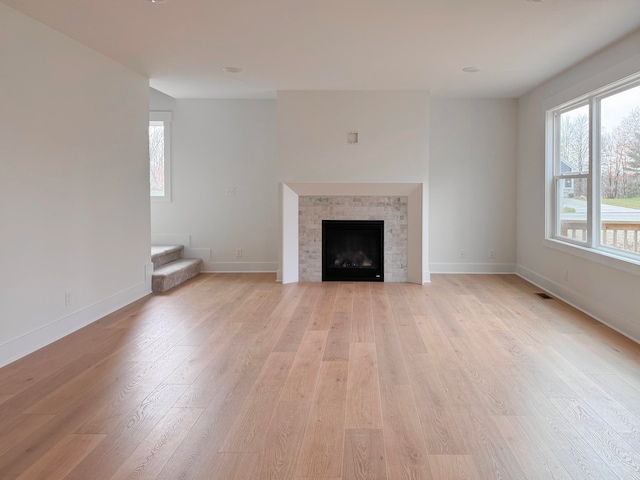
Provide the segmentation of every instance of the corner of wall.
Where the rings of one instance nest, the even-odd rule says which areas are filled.
[[[144,281],[133,287],[118,293],[97,303],[54,321],[40,328],[0,345],[0,368],[11,363],[72,333],[146,296],[151,294],[151,276],[153,272],[153,263],[148,263],[143,266]]]
[[[550,293],[559,299],[570,305],[635,342],[640,344],[640,324],[635,321],[631,318],[623,313],[615,310],[611,305],[605,304],[596,298],[586,296],[575,290],[566,287],[550,279],[523,266],[519,265],[517,267],[516,274],[527,281]]]

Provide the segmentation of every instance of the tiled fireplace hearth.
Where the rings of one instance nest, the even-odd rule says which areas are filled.
[[[390,184],[358,183],[281,183],[282,248],[281,263],[278,278],[284,283],[303,281],[322,281],[322,220],[384,220],[384,281],[398,282],[425,283],[429,281],[426,234],[426,194],[423,183],[396,183]]]

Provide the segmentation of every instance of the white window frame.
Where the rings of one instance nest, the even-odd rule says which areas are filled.
[[[600,103],[602,99],[632,88],[640,86],[640,73],[629,77],[563,103],[552,107],[546,110],[546,161],[545,165],[546,193],[546,225],[545,244],[558,250],[624,270],[631,273],[640,274],[640,255],[601,245],[600,237],[601,219],[600,199],[601,195],[600,187],[601,181],[600,148]],[[578,108],[584,105],[589,105],[589,169],[587,173],[572,172],[563,174],[560,167],[559,138],[560,123],[558,119],[562,113]],[[560,219],[556,217],[559,211],[560,192],[557,187],[559,181],[563,182],[569,179],[587,179],[587,237],[585,242],[560,235]]]
[[[164,125],[164,195],[154,195],[150,193],[151,200],[155,202],[171,202],[171,135],[172,111],[150,111],[149,116],[149,125]]]

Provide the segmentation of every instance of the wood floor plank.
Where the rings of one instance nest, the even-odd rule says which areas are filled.
[[[211,333],[208,338],[165,379],[165,383],[176,384],[183,384],[188,385],[193,383],[212,362],[219,352],[225,348],[233,337],[244,324],[241,322],[226,322]]]
[[[340,312],[349,313],[353,312],[354,296],[354,290],[355,288],[354,283],[338,282],[338,288],[336,293],[335,304],[334,302],[333,312]]]
[[[313,312],[309,328],[313,330],[328,330],[330,325],[334,308],[338,286],[338,282],[328,282],[323,287]]]
[[[309,284],[300,282],[302,283],[295,283],[282,285],[282,299],[276,308],[272,313],[272,315],[281,317],[290,318],[293,314],[309,285]]]
[[[20,415],[16,415],[15,421],[11,428],[3,430],[0,439],[0,457],[15,445],[54,418],[54,415],[42,415],[22,414]]]
[[[502,436],[495,425],[492,416],[480,406],[463,411],[457,410],[456,421],[460,427],[467,435],[465,439],[470,452],[474,455],[475,464],[480,478],[502,478],[507,479],[528,478],[518,463],[516,458],[510,449],[508,443]]]
[[[109,390],[108,394],[98,400],[93,408],[93,414],[79,425],[73,433],[108,433],[121,424],[123,420],[147,401],[155,399],[157,391],[164,391],[163,396],[177,392],[184,392],[186,385],[172,385],[168,389],[162,381],[168,372],[162,367],[167,364],[172,365],[176,362],[180,362],[196,347],[188,346],[175,347],[163,361],[148,363],[143,362],[127,372],[126,383],[116,383]]]
[[[125,370],[122,377],[108,376],[95,378],[91,388],[79,394],[78,398],[72,398],[66,406],[56,413],[55,417],[34,432],[15,444],[10,450],[0,457],[0,473],[21,473],[43,455],[66,435],[73,433],[104,433],[102,432],[86,432],[78,431],[81,427],[97,416],[103,415],[107,411],[113,411],[111,404],[124,405],[120,400],[122,392],[134,390],[139,373],[131,370]]]
[[[578,398],[556,398],[551,401],[585,440],[607,463],[612,470],[621,478],[640,480],[640,453],[631,448],[622,437],[612,430],[608,424],[604,421],[587,405]]]
[[[352,319],[352,341],[360,343],[372,343],[375,341],[370,286],[369,282],[358,282],[354,288],[354,299]]]
[[[348,366],[346,362],[330,361],[332,362],[322,362],[317,386],[298,462],[297,477],[341,477],[347,387]]]
[[[492,363],[488,361],[483,352],[476,349],[474,343],[467,337],[457,337],[449,340],[457,355],[460,360],[464,372],[467,378],[472,382],[479,401],[483,402],[485,406],[492,415],[514,415],[520,413],[517,400],[512,399],[509,386],[504,385],[497,378],[494,372]]]
[[[382,402],[385,450],[388,475],[389,479],[408,480],[424,480],[434,478],[429,465],[427,453],[420,427],[420,421],[416,410],[411,387],[407,385],[388,385],[383,388]]]
[[[382,415],[380,399],[380,391],[375,343],[354,343],[350,345],[352,350],[349,365],[349,373],[347,386],[346,429],[382,429]]]
[[[428,454],[451,455],[459,455],[469,453],[464,441],[464,433],[458,428],[453,411],[448,400],[448,393],[439,378],[440,365],[434,360],[431,354],[409,354],[406,363],[408,367],[412,391],[416,399],[416,406]]]
[[[117,480],[125,478],[135,478],[139,480],[154,480],[166,464],[202,413],[202,409],[174,409],[169,411],[138,446],[112,476],[110,480]]]
[[[220,386],[224,386],[221,392],[210,401],[187,436],[181,443],[157,477],[158,480],[192,479],[199,480],[208,476],[201,476],[209,467],[212,457],[220,448],[225,440],[228,433],[251,389],[256,378],[236,373],[228,379],[228,384],[221,383]]]
[[[620,403],[630,410],[635,415],[640,417],[640,391],[616,375],[603,375],[589,375],[596,383]]]
[[[500,416],[492,418],[503,438],[508,442],[509,448],[513,453],[522,469],[531,480],[537,479],[541,480],[550,478],[560,480],[572,480],[569,474],[545,441],[530,424],[526,416]]]
[[[345,442],[342,480],[387,480],[387,476],[383,434],[381,429],[347,429],[345,433]]]
[[[72,434],[66,436],[54,447],[50,450],[41,458],[21,474],[17,479],[24,480],[39,480],[45,478],[48,480],[62,480],[66,478],[69,473],[106,438],[106,435],[80,435]]]
[[[483,480],[477,472],[472,455],[429,455],[429,462],[435,479],[478,480]]]
[[[387,294],[377,286],[374,291],[372,286],[373,317],[374,323],[375,340],[379,374],[381,387],[388,385],[409,385],[409,380],[403,358],[402,352],[403,348],[395,325],[393,321],[393,316]]]
[[[414,353],[426,353],[426,348],[418,329],[412,312],[406,297],[403,292],[404,288],[402,284],[394,284],[388,288],[390,305],[394,316],[394,322],[397,328],[398,334],[405,349]]]
[[[218,478],[228,480],[245,480],[251,478],[250,474],[257,458],[257,453],[238,452],[219,452],[211,455],[207,464],[200,468],[193,478],[200,479]]]
[[[122,415],[117,425],[114,420],[113,426],[107,431],[107,437],[81,462],[64,478],[67,480],[81,480],[90,478],[94,480],[109,479],[153,430],[156,426],[167,414],[176,400],[183,392],[185,386],[175,385],[161,385],[151,393],[126,415]]]
[[[348,361],[351,341],[352,312],[334,312],[332,318],[323,356],[323,361]]]
[[[619,478],[606,461],[587,443],[583,437],[557,408],[550,408],[552,400],[545,396],[539,390],[530,388],[528,394],[528,406],[530,410],[527,416],[531,425],[535,426],[536,435],[541,437],[561,463],[565,469],[573,479],[592,478],[606,480]]]
[[[38,478],[71,480],[137,478],[160,480],[247,479],[489,479],[640,479],[640,346],[557,299],[543,300],[533,294],[540,289],[513,275],[432,275],[432,284],[341,282],[278,284],[273,274],[204,274],[166,293],[148,296],[0,370],[0,479]]]
[[[306,330],[319,297],[320,293],[320,289],[313,285],[309,285],[302,297],[299,301],[288,323],[276,345],[274,351],[283,351],[296,352]]]
[[[296,473],[297,459],[301,448],[308,416],[311,408],[311,401],[304,402],[298,401],[281,401],[276,408],[266,435],[267,440],[259,453],[253,472],[247,478],[279,480],[293,479]]]
[[[39,402],[30,407],[25,410],[26,413],[37,414],[57,414],[80,396],[87,394],[89,391],[107,383],[117,381],[118,376],[122,377],[127,375],[140,363],[129,361],[125,356],[113,356],[95,364],[85,371],[76,375],[66,383],[59,384],[57,389],[46,395],[41,396]],[[21,406],[24,409],[29,404]]]
[[[626,440],[628,444],[640,452],[640,417],[614,398],[591,377],[586,375],[577,368],[551,347],[538,347],[537,351],[541,358],[553,365],[555,371],[561,379],[575,391],[583,401],[599,414],[611,427]]]
[[[265,434],[268,428],[272,414],[279,399],[281,390],[285,383],[293,362],[294,354],[290,352],[274,352],[267,359],[242,408],[230,430],[219,452],[258,452],[265,441]]]
[[[0,429],[5,429],[4,422],[7,418],[6,412],[17,407],[26,413],[41,414],[57,414],[56,408],[51,408],[49,400],[59,394],[61,390],[75,390],[75,394],[72,398],[78,395],[76,386],[70,386],[79,377],[87,378],[93,375],[96,366],[107,376],[109,368],[126,370],[130,364],[119,359],[109,362],[103,362],[103,354],[86,354],[78,356],[73,362],[69,362],[66,368],[55,372],[47,378],[43,379],[21,393],[19,397],[17,396],[0,405]],[[67,399],[64,405],[69,404]],[[10,402],[16,402],[15,406]]]
[[[294,401],[309,402],[313,397],[328,334],[328,331],[316,330],[309,330],[305,334],[300,344],[300,348],[296,354],[289,375],[281,393],[281,399],[285,401]]]

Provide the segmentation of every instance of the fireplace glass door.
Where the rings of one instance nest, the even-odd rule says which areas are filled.
[[[355,220],[351,221],[335,220],[322,220],[322,250],[323,256],[322,281],[384,281],[384,222],[375,220]]]

